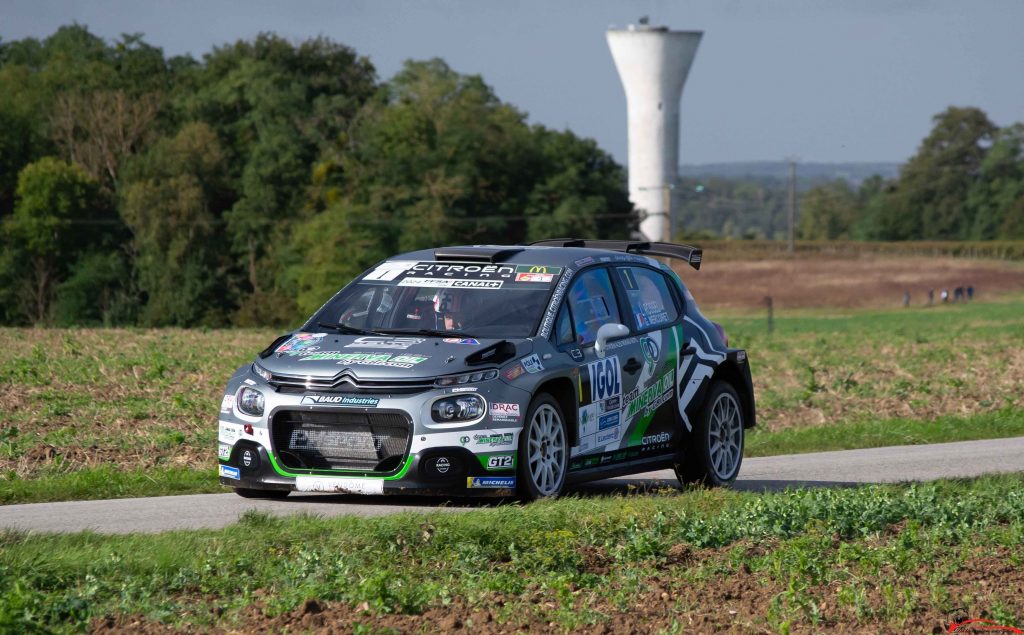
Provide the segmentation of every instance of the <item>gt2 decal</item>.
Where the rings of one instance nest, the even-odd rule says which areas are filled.
[[[507,454],[505,455],[496,455],[487,457],[486,469],[490,470],[497,469],[510,469],[514,467],[514,456]]]

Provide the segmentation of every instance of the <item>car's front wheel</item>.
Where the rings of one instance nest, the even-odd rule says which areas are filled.
[[[724,381],[715,381],[711,386],[703,409],[695,422],[683,464],[676,466],[676,473],[681,483],[702,483],[709,486],[726,486],[734,482],[739,472],[743,454],[745,422],[740,398],[734,387]]]
[[[270,489],[266,490],[246,488],[234,488],[235,493],[243,498],[258,499],[283,499],[289,495],[290,490],[284,490]]]
[[[535,398],[527,412],[527,418],[520,436],[518,460],[519,492],[522,499],[533,500],[540,498],[555,497],[561,494],[565,484],[568,468],[569,448],[564,416],[556,400],[548,394],[540,394]]]

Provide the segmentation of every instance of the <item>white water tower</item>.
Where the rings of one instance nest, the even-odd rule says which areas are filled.
[[[655,241],[671,241],[671,203],[672,189],[678,177],[680,128],[679,111],[682,89],[703,34],[699,31],[673,31],[665,27],[647,25],[644,17],[639,25],[630,25],[624,29],[609,29],[606,34],[611,53],[626,94],[628,118],[628,166],[630,198],[636,208],[646,212],[639,228],[645,239]]]

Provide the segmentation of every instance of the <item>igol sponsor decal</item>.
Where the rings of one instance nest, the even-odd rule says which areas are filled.
[[[304,405],[321,405],[344,406],[367,407],[376,407],[379,402],[379,398],[347,395],[318,394],[308,395],[303,397],[301,403]]]
[[[467,488],[480,488],[503,489],[508,489],[515,488],[516,484],[516,477],[467,477]]]
[[[352,343],[345,346],[347,348],[359,348],[398,349],[403,350],[422,343],[426,340],[422,338],[390,337],[379,337],[369,336],[367,337],[359,337]]]
[[[502,434],[478,435],[474,435],[474,439],[477,445],[485,445],[493,447],[507,445],[512,445],[514,441],[512,433],[500,433]]]

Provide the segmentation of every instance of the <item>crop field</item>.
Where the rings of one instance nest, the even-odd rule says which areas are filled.
[[[1021,624],[1024,617],[1024,477],[1016,475],[918,485],[799,490],[770,494],[699,490],[622,497],[568,498],[525,506],[509,505],[460,513],[407,514],[381,518],[276,518],[253,512],[228,529],[125,536],[0,534],[0,631],[135,633],[196,632],[439,632],[464,628],[466,632],[730,632],[775,633],[854,632],[874,633],[943,632],[951,620],[984,617],[1002,624]]]
[[[216,419],[222,385],[234,369],[249,360],[278,333],[268,330],[211,330],[0,329],[0,346],[7,352],[0,361],[0,503],[217,491],[215,472]],[[1024,435],[1024,300],[1019,298],[906,310],[780,311],[769,336],[762,316],[735,314],[722,320],[734,345],[746,347],[750,353],[759,411],[758,428],[748,437],[747,456],[836,449]],[[717,318],[724,312],[707,311]]]
[[[910,292],[911,307],[921,308],[927,305],[927,292],[933,290],[935,303],[939,303],[942,289],[949,290],[951,300],[956,287],[973,287],[977,299],[990,299],[1004,294],[1024,292],[1024,263],[1016,261],[984,260],[948,257],[815,254],[813,258],[798,254],[791,258],[752,259],[733,248],[722,253],[707,251],[700,272],[681,264],[675,267],[703,308],[765,309],[764,297],[771,296],[776,310],[812,307],[839,307],[897,308],[902,306],[904,292]]]

